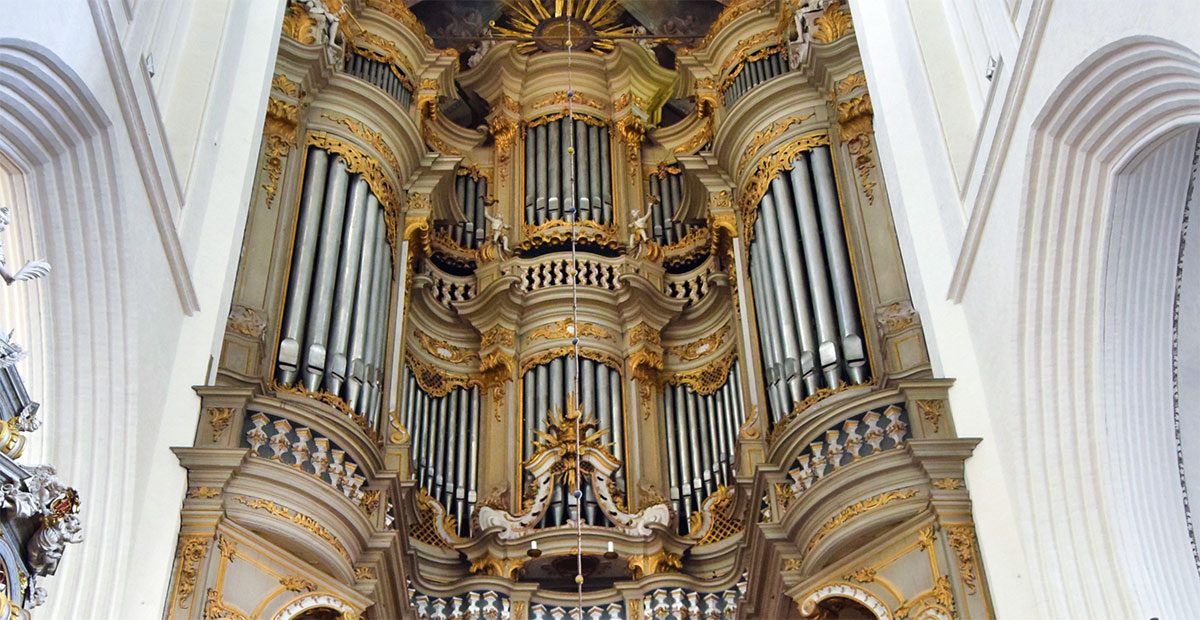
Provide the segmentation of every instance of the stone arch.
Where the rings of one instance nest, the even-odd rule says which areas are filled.
[[[1168,446],[1144,433],[1128,434],[1137,411],[1108,409],[1107,404],[1118,401],[1104,377],[1121,375],[1121,370],[1105,365],[1112,318],[1106,311],[1107,272],[1115,266],[1112,241],[1125,233],[1115,228],[1134,204],[1121,200],[1122,179],[1145,154],[1177,137],[1182,129],[1200,124],[1200,57],[1175,43],[1150,37],[1130,37],[1096,51],[1062,81],[1035,121],[1031,141],[1018,270],[1018,379],[1022,388],[1017,431],[1026,438],[1013,458],[1020,468],[1025,536],[1030,541],[1032,581],[1039,584],[1048,615],[1136,616],[1148,613],[1185,616],[1200,603],[1200,585],[1192,561],[1188,540],[1181,501],[1173,514],[1165,506],[1182,496],[1177,468],[1167,473],[1176,481],[1175,497],[1142,495],[1135,515],[1136,478],[1160,472],[1162,462],[1151,463],[1150,450],[1176,451],[1173,436]],[[1182,204],[1157,206],[1182,214]],[[1147,205],[1167,196],[1140,196]],[[1161,579],[1171,574],[1170,588]]]
[[[353,618],[358,617],[352,606],[336,596],[328,593],[312,593],[297,597],[286,604],[273,616],[271,620],[300,620],[308,617],[303,614],[319,610],[329,610],[334,611],[340,616],[346,618]]]
[[[818,611],[818,604],[828,599],[841,598],[852,600],[864,606],[874,614],[878,620],[892,620],[893,616],[887,606],[870,592],[860,587],[845,583],[835,583],[820,587],[801,600],[799,607],[800,612],[803,617],[813,617]]]
[[[30,351],[30,358],[21,370],[42,405],[43,428],[31,436],[26,462],[46,461],[58,465],[61,479],[78,488],[85,502],[81,516],[86,534],[103,540],[103,544],[83,544],[66,555],[56,578],[72,587],[52,587],[48,608],[37,611],[49,617],[115,616],[127,559],[121,556],[132,544],[128,450],[134,445],[136,392],[127,373],[136,355],[136,341],[129,311],[132,279],[127,258],[122,255],[117,170],[111,120],[80,77],[51,51],[23,39],[0,38],[0,162],[17,198],[12,220],[26,260],[36,256],[48,260],[54,269],[46,279],[25,284],[15,307],[3,317],[17,332],[15,338]],[[46,380],[53,368],[53,382]]]

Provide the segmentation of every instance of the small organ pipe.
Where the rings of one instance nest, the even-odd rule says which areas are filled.
[[[684,513],[680,495],[679,476],[679,445],[675,422],[671,414],[675,411],[673,404],[673,391],[665,388],[662,395],[663,410],[666,415],[666,419],[664,424],[666,432],[667,467],[668,471],[669,497],[672,503],[676,504],[675,509],[680,515]]]
[[[652,234],[661,244],[663,237],[663,194],[661,186],[661,181],[657,175],[651,175],[649,184],[651,195],[659,199],[652,203],[651,208],[652,216],[651,220],[652,224]]]
[[[445,479],[445,473],[442,466],[447,446],[448,427],[447,420],[448,403],[446,398],[438,398],[437,403],[433,431],[436,437],[433,456],[431,460],[433,467],[431,474],[433,478],[433,488],[429,492],[434,498],[440,498]]]
[[[306,323],[316,244],[318,239],[323,200],[327,181],[328,153],[322,149],[311,147],[308,152],[304,183],[289,279],[289,285],[278,356],[279,380],[283,385],[292,385],[296,379],[300,360],[300,343]]]
[[[796,200],[806,268],[813,293],[812,299],[819,342],[819,360],[829,387],[837,387],[840,382],[838,378],[839,360],[836,329],[826,266],[809,173],[807,157],[803,154],[795,160],[793,169],[790,173],[792,187]]]
[[[454,389],[447,396],[445,424],[439,433],[445,437],[445,447],[439,459],[438,471],[442,474],[441,479],[443,486],[440,496],[435,496],[448,511],[453,511],[456,481],[455,476],[457,472],[453,466],[455,462],[458,448],[458,435],[456,431],[460,423],[458,417],[460,405],[460,394],[462,390]]]
[[[816,180],[817,198],[826,250],[826,254],[829,258],[840,333],[842,340],[842,353],[848,365],[847,369],[851,379],[856,385],[866,381],[865,353],[862,340],[852,273],[847,250],[829,150],[827,147],[818,147],[811,155],[812,168]]]
[[[382,314],[379,304],[385,285],[382,272],[383,254],[379,247],[380,237],[385,233],[378,225],[375,232],[375,249],[370,275],[372,279],[371,294],[368,304],[365,339],[363,355],[364,365],[364,385],[359,397],[359,403],[349,403],[356,411],[367,412],[373,407],[377,394],[377,374],[378,346],[376,334],[381,331],[380,324]]]
[[[523,459],[527,459],[533,454],[534,420],[539,413],[536,407],[535,400],[537,386],[535,380],[535,370],[530,370],[524,373],[522,380],[523,407],[522,412],[523,431],[522,452]]]
[[[600,168],[602,211],[602,221],[607,224],[614,221],[612,212],[613,204],[611,158],[610,149],[611,135],[608,127],[600,128]]]
[[[711,492],[711,483],[705,479],[706,465],[701,446],[695,399],[695,393],[690,390],[682,389],[682,395],[687,416],[688,456],[691,468],[692,491],[694,496],[694,507],[698,510],[704,497]]]
[[[575,194],[579,211],[579,219],[584,220],[593,219],[591,211],[590,186],[588,156],[587,124],[582,120],[574,120],[575,151],[574,155],[576,170],[576,183]]]
[[[761,244],[753,244],[750,249],[751,257],[751,271],[753,280],[751,288],[754,301],[764,380],[771,411],[776,416],[784,404],[779,392],[781,370],[779,360],[778,343],[773,334],[774,326],[774,302],[768,298],[769,279],[763,263],[765,262],[764,252]],[[762,217],[754,225],[756,238],[761,239],[763,234]]]
[[[487,181],[485,177],[476,182],[477,200],[478,207],[475,213],[475,224],[474,229],[475,241],[471,248],[477,248],[482,241],[486,238],[486,220],[485,215],[487,207]]]
[[[572,206],[578,206],[573,193],[571,179],[574,169],[574,159],[576,155],[572,155],[570,151],[573,135],[573,121],[568,117],[555,121],[559,126],[559,133],[561,142],[559,151],[560,155],[560,171],[561,175],[560,190],[562,197],[562,206],[564,219]],[[579,147],[576,143],[575,148],[578,153]]]
[[[536,367],[535,374],[535,392],[536,396],[535,417],[535,425],[537,431],[546,431],[547,427],[547,416],[550,410],[550,399],[552,396],[550,392],[549,365],[543,364]]]
[[[601,417],[596,398],[596,363],[589,359],[580,359],[580,393],[579,398],[585,419],[591,416],[595,416],[599,430],[607,431],[610,425],[606,415]],[[568,366],[572,365],[568,359]]]
[[[548,183],[546,162],[548,153],[547,134],[546,125],[533,127],[536,143],[536,157],[535,161],[536,193],[535,203],[536,211],[536,224],[543,224],[547,219],[547,213]]]
[[[431,416],[431,401],[428,395],[422,390],[419,400],[420,423],[419,427],[421,440],[418,444],[419,448],[418,453],[420,466],[419,479],[419,486],[427,488],[430,463],[429,459],[431,442],[430,438]]]
[[[455,487],[454,492],[457,523],[463,523],[464,517],[470,517],[465,513],[467,498],[467,473],[469,449],[469,433],[471,405],[471,392],[460,389],[456,390],[461,392],[456,428],[458,433],[455,458]]]
[[[478,495],[478,461],[480,413],[480,388],[474,385],[471,389],[471,400],[469,416],[469,443],[467,457],[467,515],[473,514]],[[462,525],[469,532],[470,518]]]
[[[561,140],[560,131],[562,125],[558,122],[551,122],[544,126],[548,132],[548,155],[546,163],[548,167],[549,182],[548,199],[548,218],[553,219],[562,218],[561,206],[560,202],[562,193],[561,188],[561,166],[564,154],[560,152]]]
[[[721,484],[729,485],[729,466],[732,460],[732,454],[728,448],[730,431],[728,424],[724,399],[725,395],[730,389],[730,385],[727,379],[727,383],[714,393],[711,397],[711,407],[714,422],[716,449],[715,453],[718,459],[718,470],[720,474]]]
[[[593,125],[587,125],[588,145],[587,153],[590,188],[590,202],[592,206],[592,219],[605,223],[603,215],[603,200],[601,195],[600,170],[600,127]]]
[[[339,271],[335,285],[333,317],[329,340],[330,349],[326,364],[325,387],[331,394],[339,394],[347,371],[347,348],[351,327],[351,315],[359,275],[360,259],[363,249],[363,235],[365,227],[365,215],[368,205],[369,186],[361,177],[352,185],[346,224],[342,232],[341,254],[338,260]]]
[[[796,329],[797,323],[792,307],[783,291],[768,292],[774,298],[777,319],[782,332],[783,376],[789,387],[791,394],[789,402],[802,400],[800,388],[800,347]],[[768,259],[767,264],[771,272],[771,282],[781,285],[789,281],[782,252],[781,232],[778,225],[778,216],[772,195],[768,192],[760,202],[766,235],[763,240]]]
[[[345,162],[338,158],[331,169],[330,178],[326,192],[317,253],[312,304],[305,341],[306,359],[303,382],[308,390],[317,391],[324,370],[326,354],[326,346],[331,315],[336,263],[339,253],[349,178]]]
[[[719,439],[720,423],[716,414],[714,396],[711,394],[699,396],[704,423],[702,427],[705,437],[705,448],[710,456],[709,469],[712,473],[714,487],[724,484],[720,476],[720,466],[722,459],[718,445]]]
[[[623,462],[625,457],[623,448],[624,444],[624,426],[622,390],[622,382],[619,370],[602,366],[600,370],[609,376],[609,395],[608,400],[611,422],[614,456]],[[623,476],[618,481],[618,486],[623,488]]]
[[[560,417],[566,415],[567,408],[563,398],[565,390],[565,362],[564,358],[560,357],[550,361],[550,396],[551,398],[550,409],[556,412]]]
[[[531,127],[525,131],[524,154],[525,165],[524,169],[525,221],[531,224],[536,224],[535,207],[535,198],[536,184],[535,171],[537,166],[536,157],[536,149],[534,133]]]
[[[810,315],[811,304],[809,298],[810,283],[805,276],[805,267],[800,248],[801,240],[796,220],[796,208],[786,181],[781,174],[772,179],[770,195],[775,199],[778,227],[782,235],[782,259],[785,261],[790,304],[797,322],[796,328],[801,349],[800,368],[809,394],[816,390],[816,377],[813,372],[816,360],[817,342],[815,338],[813,321]],[[806,245],[809,241],[806,235],[803,240]]]
[[[693,486],[692,481],[693,477],[692,473],[689,446],[689,442],[685,441],[687,437],[687,427],[685,405],[685,399],[683,393],[684,387],[677,384],[674,388],[674,405],[673,409],[680,447],[679,451],[679,462],[681,490],[681,500],[684,505],[684,518],[690,518],[693,506],[692,501]]]

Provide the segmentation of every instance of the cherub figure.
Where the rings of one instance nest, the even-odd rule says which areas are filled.
[[[6,257],[4,253],[3,241],[0,241],[0,277],[5,281],[6,285],[10,285],[17,281],[25,281],[35,279],[47,275],[50,270],[50,266],[47,262],[40,260],[29,261],[13,274],[7,268]],[[0,233],[4,232],[11,220],[9,206],[2,206],[0,210]]]
[[[489,223],[491,231],[491,241],[500,253],[502,257],[507,256],[510,252],[506,231],[512,228],[507,224],[505,224],[503,218],[485,209],[484,214]]]
[[[650,241],[648,230],[648,222],[651,217],[652,213],[649,207],[643,215],[638,209],[634,208],[631,211],[631,217],[629,243],[629,248],[639,248]]]

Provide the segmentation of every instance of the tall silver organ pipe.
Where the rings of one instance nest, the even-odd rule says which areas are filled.
[[[738,380],[739,366],[735,360],[724,383],[711,394],[701,394],[682,384],[667,386],[661,396],[666,434],[667,468],[670,500],[679,517],[677,521],[681,535],[687,533],[688,518],[701,507],[703,501],[720,486],[732,484],[737,432],[745,420]]]
[[[536,366],[526,371],[522,379],[522,431],[524,435],[522,443],[522,460],[527,460],[534,455],[535,431],[546,431],[548,424],[548,416],[552,411],[557,416],[563,415],[573,387],[574,364],[571,357],[559,357],[547,363]],[[580,359],[579,400],[585,419],[594,418],[599,428],[607,432],[600,441],[612,444],[611,451],[618,460],[624,461],[624,421],[620,371],[589,359]],[[551,494],[550,507],[539,527],[552,527],[566,523],[576,509],[576,501],[560,484]],[[606,525],[607,521],[597,503],[589,482],[582,483],[583,497],[582,514],[585,524]],[[623,492],[625,488],[624,475],[618,472],[614,478],[619,489]],[[524,485],[532,484],[532,480],[525,478]]]
[[[445,227],[446,232],[455,243],[464,248],[477,249],[487,236],[486,204],[488,192],[487,178],[483,176],[474,176],[465,169],[460,169],[455,180],[455,195],[462,210],[461,212],[465,221],[453,223]]]
[[[346,61],[344,69],[346,73],[364,80],[380,88],[404,107],[409,109],[411,102],[411,90],[407,82],[408,77],[402,78],[396,73],[397,69],[392,65],[365,57],[353,52]]]
[[[404,409],[401,413],[401,420],[410,434],[411,456],[418,484],[446,508],[447,512],[456,518],[459,536],[470,536],[470,517],[477,501],[478,459],[480,416],[480,392],[478,386],[454,388],[450,393],[436,398],[422,390],[406,363],[401,377],[404,388]]]
[[[791,413],[794,404],[822,389],[867,382],[869,377],[857,297],[847,249],[840,206],[828,147],[821,146],[797,156],[790,171],[780,171],[760,202],[750,252],[753,289],[763,374],[772,423]]]
[[[526,224],[538,225],[550,220],[565,219],[570,205],[576,205],[580,220],[591,220],[601,224],[612,222],[612,187],[610,153],[610,134],[608,126],[597,126],[580,119],[561,118],[528,128],[524,145],[525,185],[524,211]],[[573,173],[575,179],[573,192],[570,180]],[[573,140],[574,153],[569,152]]]
[[[683,177],[681,172],[667,172],[662,176],[651,174],[649,186],[651,195],[656,199],[651,207],[652,236],[659,245],[668,245],[678,241],[695,228],[693,224],[685,224],[681,221],[683,202]]]
[[[324,391],[340,397],[352,410],[377,426],[382,398],[383,365],[392,264],[383,208],[359,173],[348,173],[345,162],[316,147],[309,148],[280,333],[276,377],[279,384],[289,387],[299,383],[308,391]]]
[[[735,78],[724,91],[724,100],[726,107],[731,107],[748,91],[758,85],[770,79],[787,72],[789,65],[784,51],[779,51],[765,56],[757,60],[742,63],[737,70]]]

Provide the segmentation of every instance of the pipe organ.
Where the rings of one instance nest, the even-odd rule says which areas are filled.
[[[514,0],[499,7],[492,37],[443,50],[447,10],[476,10],[491,2],[288,1],[233,300],[212,382],[197,388],[202,408],[193,447],[176,451],[189,476],[168,617],[195,620],[209,613],[292,620],[306,608],[346,618],[418,618],[481,614],[509,620],[568,617],[809,618],[831,613],[847,597],[888,617],[989,618],[990,605],[962,467],[977,441],[957,437],[947,398],[950,381],[934,375],[911,301],[873,142],[873,112],[849,11],[840,0],[661,0],[655,10],[695,16],[702,35],[662,34],[617,2]]]
[[[777,51],[764,50],[765,54],[756,59],[743,61],[726,80],[728,84],[722,92],[724,97],[724,102],[727,107],[731,107],[744,95],[756,86],[789,70],[789,63],[786,51],[781,50]]]
[[[361,173],[350,173],[344,159],[314,146],[308,149],[278,350],[276,380],[283,386],[299,385],[309,392],[323,391],[338,397],[354,412],[367,418],[372,427],[376,426],[382,401],[386,330],[392,265],[380,203]]]
[[[773,421],[779,421],[799,402],[823,389],[835,389],[846,383],[861,384],[869,379],[858,307],[828,146],[820,146],[797,155],[787,170],[778,171],[760,201],[750,253],[764,377]]]
[[[572,205],[578,207],[578,219],[603,225],[611,222],[613,217],[613,198],[609,127],[604,123],[582,115],[575,117],[551,118],[527,127],[524,145],[524,223],[531,225],[542,225],[555,220],[566,220]]]
[[[469,388],[457,387],[444,396],[432,396],[420,387],[410,367],[406,364],[402,371],[405,398],[401,415],[404,428],[410,429],[413,461],[417,482],[429,495],[438,500],[457,521],[459,536],[470,535],[470,517],[477,500],[477,477],[480,412],[480,391],[477,385]]]
[[[734,361],[723,383],[710,393],[699,393],[691,387],[681,384],[667,386],[662,395],[662,403],[666,440],[670,497],[679,518],[677,526],[682,534],[687,532],[693,514],[698,512],[704,500],[720,487],[732,484],[734,480],[736,436],[745,420],[740,393],[738,364]]]
[[[346,73],[372,84],[381,89],[406,109],[411,105],[413,88],[410,81],[394,64],[369,57],[359,53],[349,53],[344,68]]]
[[[665,170],[660,174],[649,174],[649,191],[652,198],[650,209],[652,217],[652,238],[661,245],[670,245],[680,240],[695,228],[694,224],[683,221],[683,174],[676,170]]]

